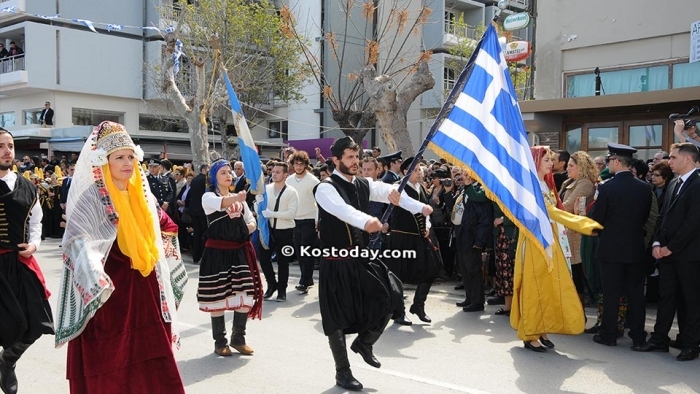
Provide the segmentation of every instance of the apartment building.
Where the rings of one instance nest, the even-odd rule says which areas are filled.
[[[691,23],[700,20],[697,3],[693,0],[676,0],[670,3],[651,0],[629,0],[615,1],[537,0],[535,76],[535,100],[520,103],[528,131],[537,134],[540,143],[573,151],[584,150],[593,155],[605,154],[608,141],[627,144],[638,149],[638,158],[647,159],[660,149],[667,150],[674,141],[673,123],[667,119],[670,113],[686,113],[691,106],[700,104],[700,62],[689,63]],[[600,95],[596,95],[596,68],[600,71]]]

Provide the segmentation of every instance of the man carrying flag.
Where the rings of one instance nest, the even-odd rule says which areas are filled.
[[[542,347],[536,341],[542,336],[546,345],[552,345],[546,338],[546,333],[578,334],[584,330],[584,324],[580,303],[569,302],[557,289],[571,289],[571,300],[578,301],[564,260],[558,258],[562,253],[559,241],[564,229],[549,221],[555,207],[546,203],[540,181],[542,177],[534,163],[516,96],[494,26],[489,25],[424,142],[441,157],[453,162],[461,162],[467,166],[467,173],[482,185],[487,196],[497,203],[506,216],[520,228],[520,248],[516,254],[523,257],[515,262],[516,286],[527,296],[514,298],[511,316],[511,325],[518,330],[518,334],[528,348]],[[600,225],[585,218],[568,218],[581,225],[576,230],[588,235]],[[537,287],[542,287],[542,296],[538,296]],[[551,164],[551,157],[545,154],[547,162]],[[561,261],[565,267],[561,271]]]

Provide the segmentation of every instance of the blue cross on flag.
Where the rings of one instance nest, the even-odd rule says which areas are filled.
[[[482,184],[488,196],[500,206],[505,214],[516,224],[524,236],[528,237],[545,252],[553,243],[553,234],[527,137],[508,67],[500,46],[495,28],[490,23],[477,48],[473,63],[467,65],[455,87],[461,89],[453,107],[430,140],[430,148],[444,158],[464,163],[469,169],[469,173]]]

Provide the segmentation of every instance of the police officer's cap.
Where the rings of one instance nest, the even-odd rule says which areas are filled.
[[[159,166],[160,164],[160,160],[153,158],[148,161],[148,166]]]
[[[398,151],[384,156],[380,159],[383,159],[386,164],[388,164],[392,162],[397,160],[401,160],[402,152],[403,151]]]
[[[613,156],[625,156],[631,158],[633,158],[634,153],[636,153],[637,149],[631,147],[626,145],[614,143],[608,143],[607,145],[609,150],[608,157]]]

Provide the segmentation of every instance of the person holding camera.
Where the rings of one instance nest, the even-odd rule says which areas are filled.
[[[681,143],[686,142],[690,142],[697,146],[700,144],[700,137],[697,133],[697,121],[690,119],[678,119],[674,121],[674,133],[677,137]],[[686,139],[686,135],[688,136]]]

